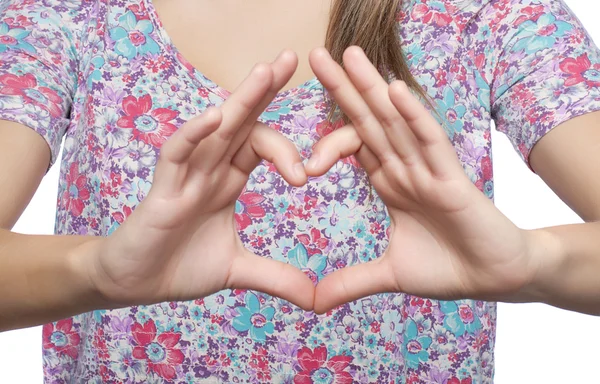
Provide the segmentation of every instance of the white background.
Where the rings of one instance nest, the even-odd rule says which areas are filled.
[[[537,304],[499,304],[496,358],[496,384],[532,384],[599,383],[600,347],[600,318],[577,314]],[[579,218],[554,195],[550,189],[521,162],[505,137],[495,132],[493,136],[494,166],[496,182],[496,201],[499,208],[521,228],[532,228],[578,222]],[[0,384],[42,384],[41,327],[0,333]],[[47,175],[31,203],[14,229],[20,233],[51,234],[53,229],[56,189],[58,170],[56,165]],[[564,0],[581,20],[596,42],[600,44],[600,25],[597,20],[600,13],[600,3],[588,0]]]

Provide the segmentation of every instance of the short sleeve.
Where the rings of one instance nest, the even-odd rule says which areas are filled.
[[[55,163],[63,136],[69,124],[70,109],[77,80],[77,62],[72,32],[68,29],[69,23],[64,20],[58,12],[49,7],[43,6],[41,1],[5,1],[0,8],[0,119],[16,122],[32,128],[45,139],[51,150],[51,164]]]
[[[509,16],[504,17],[505,24],[499,30],[509,31],[502,42],[501,52],[494,71],[491,92],[492,114],[498,130],[505,133],[524,160],[528,163],[531,150],[538,141],[553,128],[574,117],[600,109],[600,52],[580,22],[562,1],[511,1],[503,3],[527,3],[527,6],[508,5],[513,7]]]

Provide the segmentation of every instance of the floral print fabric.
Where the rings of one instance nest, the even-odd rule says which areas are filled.
[[[44,370],[46,383],[426,383],[455,384],[492,383],[496,305],[479,301],[440,302],[401,294],[377,295],[346,304],[322,316],[304,312],[284,301],[256,292],[229,289],[203,299],[88,313],[43,327]],[[56,233],[107,236],[124,222],[150,189],[160,147],[179,126],[211,105],[220,105],[229,94],[192,67],[171,42],[149,0],[20,0],[0,2],[0,118],[26,124],[46,139],[54,162],[64,138],[56,227]],[[577,115],[600,109],[600,54],[580,24],[561,0],[408,0],[398,12],[398,22],[405,56],[418,82],[428,94],[469,178],[488,198],[493,198],[490,123],[506,134],[526,161],[534,144],[551,129]],[[236,204],[235,216],[243,244],[259,255],[287,262],[306,272],[316,282],[336,269],[377,258],[386,247],[389,221],[385,208],[354,158],[339,161],[325,176],[311,179],[303,188],[293,188],[283,181],[271,164],[264,162],[253,172]],[[322,85],[315,79],[278,95],[259,119],[292,140],[304,158],[309,158],[313,144],[337,127],[327,123]]]

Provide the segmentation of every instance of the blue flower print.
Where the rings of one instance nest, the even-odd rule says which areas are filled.
[[[92,312],[93,317],[95,322],[100,323],[102,322],[102,316],[108,311],[104,310],[96,310]]]
[[[466,112],[466,107],[461,104],[456,104],[456,96],[452,88],[447,87],[444,91],[442,100],[437,101],[439,114],[444,118],[444,127],[451,132],[447,132],[452,139],[455,131],[457,133],[463,130],[464,123],[462,119]]]
[[[268,120],[272,120],[279,121],[281,115],[289,114],[292,110],[288,107],[294,99],[287,98],[286,99],[279,101],[268,106],[264,112],[262,113],[261,118]]]
[[[367,335],[365,338],[365,344],[369,349],[373,349],[374,348],[377,346],[377,339],[375,336],[375,335],[370,334],[372,335]]]
[[[403,351],[404,351],[406,364],[409,368],[416,369],[418,368],[420,363],[426,363],[429,359],[429,352],[427,351],[433,340],[427,336],[418,336],[418,329],[416,324],[413,320],[409,319],[406,325],[406,332],[404,336]]]
[[[319,223],[325,226],[325,234],[327,237],[336,238],[342,234],[348,232],[351,220],[348,219],[354,216],[348,206],[337,201],[334,201],[327,205],[327,210],[322,217],[319,218]]]
[[[129,11],[119,18],[119,26],[110,30],[110,37],[116,42],[115,47],[115,51],[129,59],[133,59],[136,55],[149,53],[158,54],[160,49],[156,41],[149,35],[155,29],[149,20],[137,20],[133,12]]]
[[[294,248],[288,252],[288,259],[292,265],[308,274],[309,278],[315,283],[323,278],[323,271],[326,266],[327,260],[325,256],[321,254],[313,254],[309,259],[308,253],[305,247],[301,242]]]
[[[558,37],[562,37],[574,27],[570,24],[563,21],[557,21],[554,15],[546,13],[539,17],[537,21],[527,20],[520,25],[520,39],[512,46],[511,51],[516,52],[523,51],[529,54],[533,54],[539,51],[552,47],[556,42]]]
[[[94,69],[87,79],[87,84],[90,89],[91,87],[93,82],[97,82],[102,80],[102,74],[101,69],[105,62],[104,58],[101,56],[95,56],[91,61],[91,63]]]
[[[190,318],[194,320],[195,321],[199,321],[203,319],[204,317],[204,313],[203,309],[196,305],[192,305],[189,310]]]
[[[219,327],[217,324],[211,323],[207,326],[207,330],[209,334],[213,336],[216,335],[219,331]]]
[[[236,301],[235,297],[231,296],[228,291],[224,291],[208,296],[204,297],[204,304],[206,309],[214,311],[218,310],[222,310],[222,308],[232,307],[235,305]]]
[[[380,366],[379,362],[375,360],[371,360],[369,363],[368,374],[371,379],[374,379],[379,375],[380,371],[379,366]]]
[[[273,205],[275,209],[276,209],[278,213],[282,214],[286,212],[289,206],[289,200],[288,196],[277,194],[273,199]]]
[[[490,107],[491,99],[490,93],[491,95],[490,87],[479,71],[475,71],[475,79],[477,86],[478,90],[478,100],[481,106],[483,106],[489,111]],[[500,97],[509,86],[501,85],[496,92],[496,97]]]
[[[324,192],[329,195],[333,195],[341,189],[348,190],[354,189],[357,183],[357,180],[352,165],[338,161],[328,172],[326,176],[329,182],[322,187]]]
[[[365,238],[364,243],[365,248],[372,251],[375,249],[375,245],[377,244],[377,241],[375,237],[369,233]]]
[[[387,311],[384,312],[380,328],[380,332],[382,337],[387,341],[393,341],[396,336],[402,331],[403,326],[401,316],[399,311]]]
[[[354,233],[357,238],[364,238],[368,232],[367,233],[367,228],[364,222],[362,221],[358,221],[353,225],[353,229],[352,227]]]
[[[21,49],[34,53],[35,51],[34,47],[30,44],[24,41],[24,37],[25,39],[31,32],[21,28],[9,28],[8,24],[4,23],[0,23],[0,53],[5,51],[10,48],[14,48]]]
[[[449,301],[449,302],[440,302],[440,309],[445,314],[443,325],[458,337],[463,335],[467,332],[471,334],[482,328],[482,324],[477,316],[469,305],[463,302],[457,302]]]
[[[246,188],[247,190],[263,194],[267,194],[272,192],[275,187],[275,173],[269,172],[269,168],[265,165],[261,165],[254,169],[254,170],[249,176]]]
[[[413,67],[420,63],[422,59],[425,55],[425,51],[423,49],[419,44],[413,43],[404,49],[404,55],[405,59],[410,66]]]
[[[275,310],[273,307],[268,306],[261,309],[259,299],[254,293],[248,292],[245,297],[246,306],[236,308],[239,314],[232,322],[233,328],[239,332],[249,332],[249,336],[253,339],[260,342],[266,342],[266,334],[272,334],[274,331],[274,324],[270,321],[274,318]]]
[[[487,40],[492,36],[492,32],[490,26],[488,25],[482,25],[479,30],[479,32],[476,36],[476,39],[479,40]]]

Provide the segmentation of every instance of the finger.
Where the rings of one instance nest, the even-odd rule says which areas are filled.
[[[375,294],[398,291],[396,285],[392,270],[387,264],[385,257],[370,261],[370,262],[341,269],[332,273],[319,282],[316,288],[315,294],[314,311],[319,314],[324,313],[342,304]]]
[[[272,67],[268,64],[261,63],[256,65],[246,78],[224,103],[220,108],[222,116],[221,124],[214,134],[200,145],[195,151],[190,160],[195,166],[208,172],[214,169],[217,164],[220,163],[231,145],[232,140],[240,134],[244,140],[250,130],[242,125],[244,122],[260,101],[271,85],[273,78]],[[210,157],[206,157],[207,152],[211,154]],[[242,128],[245,128],[245,132],[241,132]]]
[[[220,110],[216,108],[209,108],[205,112],[182,125],[162,146],[160,152],[160,159],[156,167],[155,176],[155,186],[158,188],[165,186],[172,190],[181,188],[187,172],[187,167],[183,166],[188,160],[200,143],[217,129],[221,123],[222,117]]]
[[[370,176],[374,174],[381,169],[381,164],[376,155],[365,145],[361,145],[360,149],[359,149],[355,155],[355,157],[363,168],[364,168],[368,175]]]
[[[295,145],[280,133],[269,127],[260,123],[254,123],[256,124],[250,135],[242,147],[236,154],[231,164],[236,167],[246,174],[249,175],[263,159],[273,163],[284,179],[290,184],[294,186],[301,186],[306,183],[307,178],[301,158]]]
[[[421,151],[423,155],[424,160],[429,167],[432,173],[439,176],[458,170],[462,172],[462,168],[459,164],[455,150],[443,129],[431,114],[415,96],[410,91],[405,83],[401,81],[394,81],[389,88],[389,92],[390,100],[403,117],[409,128],[420,142]]]
[[[390,84],[389,89],[389,95],[391,101],[407,123],[415,136],[418,140],[427,145],[436,143],[443,139],[447,141],[447,137],[443,129],[419,100],[413,96],[405,82],[397,80]]]
[[[350,124],[337,129],[319,140],[315,145],[311,156],[305,167],[306,173],[310,176],[320,176],[326,173],[339,160],[358,153],[360,150],[369,152],[363,156],[364,164],[361,160],[361,164],[365,169],[369,173],[380,167],[380,164],[376,157],[364,146],[362,141],[353,125]]]
[[[406,165],[410,165],[422,161],[417,140],[397,109],[390,99],[388,89],[389,85],[382,77],[366,56],[363,50],[359,46],[348,47],[343,56],[344,67],[355,87],[379,121],[384,129],[388,140]]]
[[[310,278],[301,271],[289,264],[262,257],[257,256],[247,252],[244,256],[235,258],[231,268],[229,280],[227,284],[227,288],[246,289],[255,290],[266,293],[273,296],[279,297],[292,303],[305,310],[309,311],[313,309],[314,295],[314,286]]]
[[[165,143],[161,148],[160,155],[162,159],[174,164],[181,164],[187,161],[202,139],[208,136],[218,128],[222,120],[222,116],[219,109],[211,107],[200,115],[191,119],[181,126]]]
[[[271,85],[264,94],[262,98],[254,107],[247,116],[240,128],[240,133],[234,139],[227,152],[230,157],[233,157],[235,153],[241,146],[247,136],[247,132],[251,130],[256,121],[269,105],[277,94],[288,82],[297,68],[298,60],[296,54],[290,50],[282,51],[271,65],[273,76]],[[227,105],[223,107],[227,110]]]
[[[394,152],[379,122],[352,83],[343,69],[331,57],[325,48],[317,48],[311,52],[309,59],[312,68],[314,72],[323,85],[342,109],[352,121],[357,130],[359,135],[369,148],[379,159],[386,159],[392,156]]]

